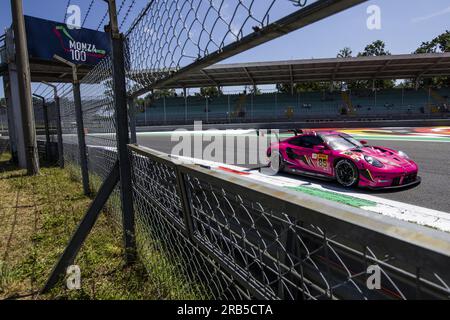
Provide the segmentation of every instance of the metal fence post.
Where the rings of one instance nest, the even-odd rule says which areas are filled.
[[[127,105],[125,70],[124,43],[124,37],[119,31],[117,17],[116,4],[116,0],[108,0],[109,7],[110,25],[109,25],[111,37],[114,94],[116,125],[116,129],[117,145],[120,168],[120,188],[124,237],[127,264],[132,264],[136,259],[135,231],[132,192],[132,182],[131,163],[129,157],[127,144],[129,144]]]
[[[402,86],[401,93],[401,104],[403,108],[404,105],[404,89]]]
[[[230,99],[230,95],[227,96],[228,100],[227,98],[228,116],[228,121],[230,124],[231,120],[231,110]]]
[[[182,205],[183,217],[186,228],[187,236],[192,240],[194,232],[194,227],[192,217],[192,213],[190,204],[184,175],[181,170],[178,164],[175,169],[177,178],[177,184],[178,190],[180,194]]]
[[[144,103],[144,126],[147,126],[147,104],[145,100]]]
[[[188,98],[189,97],[185,96],[185,124],[189,123],[188,122]]]
[[[61,169],[63,169],[65,165],[64,160],[64,155],[62,131],[61,115],[60,104],[60,99],[58,95],[56,93],[55,98],[55,104],[57,120],[57,133],[58,147],[58,151],[59,165]]]
[[[44,121],[45,131],[46,141],[45,148],[46,160],[49,161],[51,160],[50,153],[50,134],[49,123],[48,110],[48,106],[45,102],[45,100],[43,100],[43,107]]]
[[[278,94],[276,91],[275,96],[275,115],[273,116],[277,117],[278,109]]]
[[[42,106],[44,121],[44,127],[46,140],[45,147],[45,159],[46,161],[50,161],[50,134],[49,125],[48,110],[48,106],[47,106],[45,97],[35,94],[32,95],[42,100]]]
[[[71,67],[72,68],[73,86],[73,90],[75,110],[77,127],[77,132],[79,148],[80,164],[82,177],[83,189],[85,195],[90,195],[90,185],[89,180],[88,167],[87,150],[85,140],[85,134],[82,111],[81,94],[80,87],[80,83],[78,79],[78,71],[77,66],[73,63],[55,54],[53,58]]]
[[[374,88],[374,109],[376,109],[377,105],[377,90],[378,89]]]
[[[74,100],[76,116],[78,142],[79,146],[80,164],[82,176],[83,189],[85,195],[89,195],[90,193],[89,177],[88,170],[88,166],[87,151],[85,139],[85,134],[83,118],[82,111],[81,94],[80,89],[80,84],[78,80],[74,82],[73,86]]]
[[[188,106],[187,97],[187,91],[185,87],[183,89],[184,100],[185,114],[184,119],[185,117],[185,123],[186,125],[188,121],[187,118],[188,118],[187,113]]]
[[[254,119],[254,94],[256,93],[252,92],[251,97],[251,119],[252,123]]]
[[[3,106],[1,104],[0,106],[0,130],[1,134],[3,134],[4,128],[3,120],[3,116],[1,111]]]
[[[14,40],[16,52],[15,56],[17,67],[18,87],[20,103],[21,117],[23,136],[25,150],[21,151],[25,153],[25,160],[28,176],[36,175],[40,173],[36,135],[36,131],[34,119],[34,114],[32,106],[31,83],[30,67],[26,34],[22,0],[11,0],[12,20],[14,35]]]
[[[58,156],[59,165],[62,170],[64,167],[64,153],[63,148],[62,127],[61,118],[60,103],[60,99],[58,95],[57,88],[57,86],[47,82],[41,82],[44,84],[52,88],[54,92],[54,96],[56,115],[57,128]]]
[[[167,122],[166,106],[166,98],[164,95],[163,100],[163,114],[164,124],[168,123]]]
[[[128,101],[129,118],[130,132],[130,142],[134,144],[135,143],[137,143],[137,139],[136,122],[136,111],[135,102],[133,98],[129,98]]]

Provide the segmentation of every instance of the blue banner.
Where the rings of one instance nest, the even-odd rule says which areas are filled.
[[[94,65],[101,61],[106,56],[110,54],[111,49],[109,35],[106,33],[88,29],[70,29],[66,24],[50,21],[28,16],[25,16],[25,22],[27,34],[28,48],[30,58],[46,60],[52,60],[55,54],[60,56],[67,60],[77,64]]]

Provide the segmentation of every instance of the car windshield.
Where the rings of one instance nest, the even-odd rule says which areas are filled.
[[[324,137],[325,142],[328,144],[331,149],[336,150],[345,151],[347,150],[363,148],[363,145],[358,141],[352,137],[351,136],[343,135],[330,135]]]

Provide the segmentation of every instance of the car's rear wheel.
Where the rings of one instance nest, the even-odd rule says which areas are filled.
[[[347,188],[353,187],[357,185],[359,180],[359,176],[358,171],[354,163],[349,160],[345,159],[342,159],[337,162],[335,166],[335,173],[338,183]]]
[[[275,172],[279,172],[283,171],[284,167],[284,161],[282,156],[280,152],[276,151],[274,153],[273,151],[270,157],[270,169]]]

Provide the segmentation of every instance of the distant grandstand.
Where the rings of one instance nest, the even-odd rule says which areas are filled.
[[[434,94],[430,94],[425,90],[403,89],[393,89],[377,91],[365,90],[360,90],[352,92],[309,92],[292,94],[278,93],[268,93],[256,95],[247,94],[235,95],[224,95],[214,98],[206,98],[198,96],[163,98],[157,100],[137,114],[137,125],[143,125],[191,122],[195,120],[201,120],[208,123],[282,121],[345,117],[379,117],[387,118],[404,116],[414,118],[436,115],[449,115],[450,98],[450,88],[432,90]]]
[[[236,95],[221,95],[217,97],[183,96],[154,99],[141,108],[137,114],[137,125],[172,124],[192,123],[195,119],[209,123],[260,122],[295,121],[321,119],[352,118],[384,118],[388,119],[405,118],[450,117],[450,88],[380,89],[375,87],[371,89],[343,90],[312,92],[304,92],[251,94],[244,91]],[[190,74],[165,88],[188,88],[238,86],[248,85],[252,86],[272,84],[288,84],[292,89],[295,83],[316,81],[329,82],[364,80],[373,81],[383,79],[409,79],[415,81],[422,79],[450,75],[450,53],[433,54],[397,55],[369,57],[300,60],[256,63],[217,65]]]

